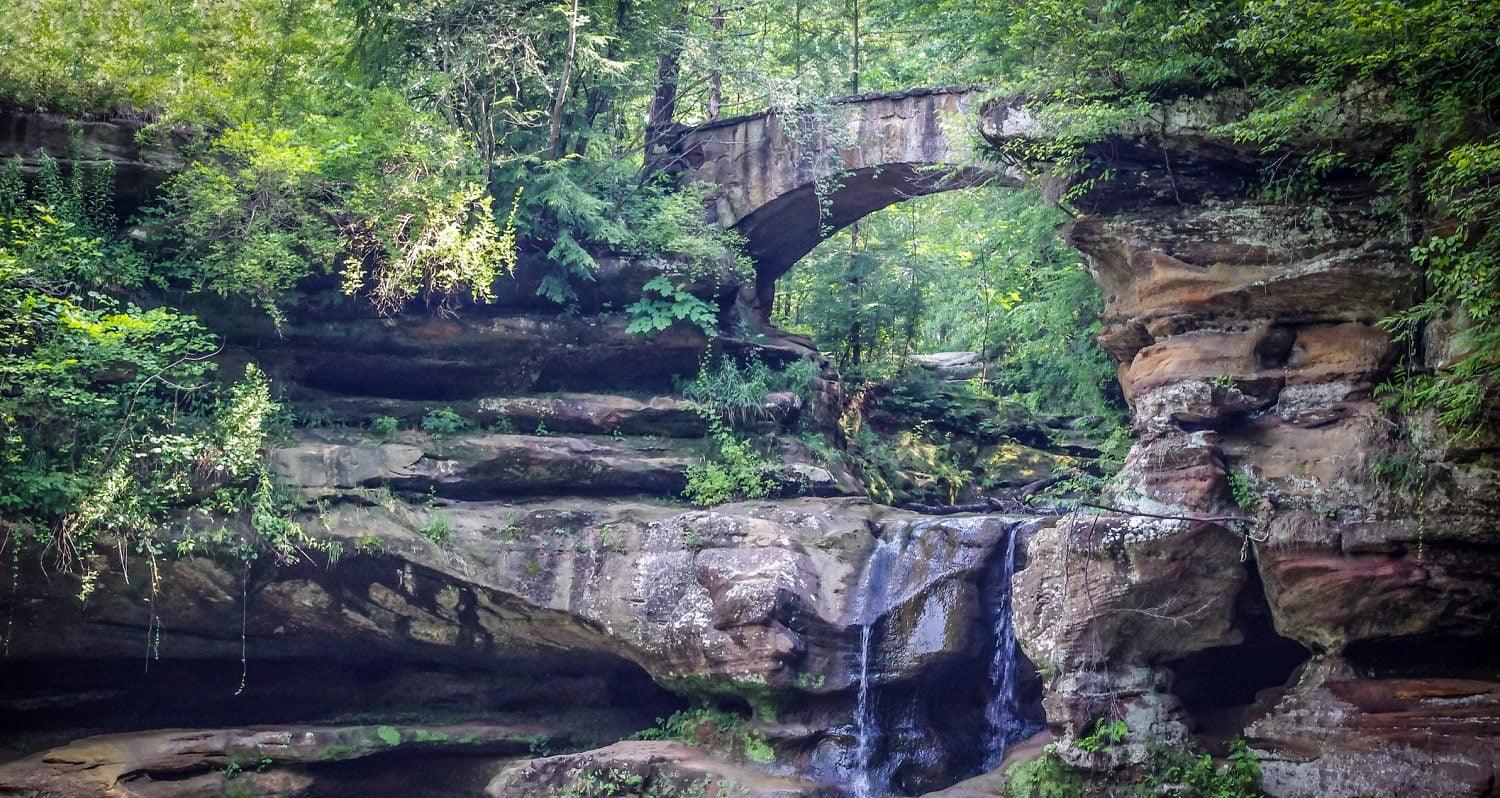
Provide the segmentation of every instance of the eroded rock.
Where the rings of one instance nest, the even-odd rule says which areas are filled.
[[[511,765],[499,773],[485,791],[492,798],[547,798],[561,794],[589,794],[630,796],[661,795],[690,795],[716,798],[834,798],[844,793],[835,787],[801,779],[782,777],[719,760],[696,748],[672,741],[638,741],[618,743],[595,751],[536,759]]]

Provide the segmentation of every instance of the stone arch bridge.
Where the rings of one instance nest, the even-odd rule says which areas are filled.
[[[775,281],[826,237],[868,214],[905,199],[976,185],[997,175],[976,163],[970,140],[978,133],[979,91],[971,87],[910,89],[902,92],[855,95],[795,109],[776,109],[687,128],[671,152],[687,178],[711,185],[705,197],[710,220],[742,234],[757,270],[757,296],[769,301]]]

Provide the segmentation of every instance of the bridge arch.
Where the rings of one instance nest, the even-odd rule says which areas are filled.
[[[869,214],[905,199],[974,186],[997,178],[1018,185],[1019,180],[976,165],[970,140],[978,125],[979,92],[967,86],[860,95],[836,99],[811,108],[779,109],[718,121],[685,130],[675,149],[688,178],[709,185],[705,198],[709,220],[742,234],[757,271],[756,294],[768,306],[776,280],[825,238]]]

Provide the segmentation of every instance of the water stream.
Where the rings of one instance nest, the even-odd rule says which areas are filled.
[[[917,524],[903,535],[894,534],[879,539],[868,563],[859,591],[857,617],[860,623],[860,669],[855,716],[855,759],[850,786],[855,798],[872,798],[872,771],[875,748],[880,732],[871,680],[874,628],[887,609],[889,587],[893,570],[908,541],[915,537]]]
[[[1006,548],[997,582],[999,593],[995,609],[994,632],[995,647],[989,670],[991,697],[985,709],[986,730],[984,771],[993,770],[1003,760],[1015,720],[1016,642],[1012,617],[1011,584],[1015,569],[1018,524],[1011,524],[1006,532]]]
[[[914,597],[912,575],[917,567],[954,566],[960,563],[930,563],[925,560],[943,552],[963,558],[962,549],[979,554],[975,548],[913,545],[928,531],[941,524],[969,541],[992,533],[991,524],[1004,523],[1002,549],[988,572],[994,574],[988,609],[994,614],[990,626],[993,649],[986,670],[982,660],[975,663],[975,679],[984,679],[983,730],[974,764],[992,770],[1003,758],[1008,744],[1026,722],[1019,717],[1016,702],[1016,644],[1011,616],[1010,583],[1015,570],[1017,547],[1015,536],[1019,523],[990,518],[927,519],[888,527],[871,552],[856,593],[852,616],[859,626],[858,677],[854,716],[852,760],[845,771],[848,789],[852,798],[878,798],[889,794],[891,780],[900,762],[942,755],[924,723],[934,720],[918,709],[918,695],[903,687],[894,693],[881,687],[882,639],[890,633],[883,627],[890,613]],[[941,610],[928,620],[942,630],[949,626]],[[942,697],[928,695],[920,703],[942,705]],[[882,710],[882,701],[898,701]],[[952,572],[943,578],[962,578]]]

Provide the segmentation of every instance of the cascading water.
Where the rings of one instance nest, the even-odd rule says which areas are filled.
[[[1015,561],[1019,524],[1011,524],[1006,532],[1007,542],[997,582],[1000,594],[996,603],[994,627],[995,648],[989,670],[991,697],[986,707],[985,718],[987,722],[984,770],[992,770],[1000,764],[1004,757],[1015,720],[1016,642],[1012,617],[1011,584],[1015,569]]]
[[[871,671],[874,627],[886,609],[886,595],[893,566],[911,535],[892,535],[878,540],[872,553],[860,586],[857,617],[860,623],[860,667],[855,717],[855,758],[850,786],[855,798],[872,798],[872,762],[879,731],[871,685]]]
[[[858,628],[857,673],[851,742],[840,770],[851,798],[880,798],[891,793],[893,781],[903,790],[921,789],[918,785],[994,767],[1027,724],[1016,705],[1017,651],[1011,618],[1010,583],[1016,565],[1018,520],[981,516],[917,520],[887,525],[869,555],[849,615]],[[925,656],[959,657],[965,649],[944,647],[973,638],[972,660],[940,659],[931,665],[959,682],[943,682],[947,687],[934,691],[931,682],[908,678],[888,683],[890,667],[901,673]],[[988,584],[986,601],[977,591]]]

